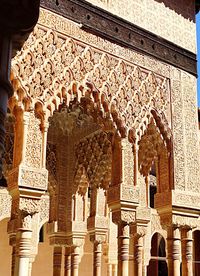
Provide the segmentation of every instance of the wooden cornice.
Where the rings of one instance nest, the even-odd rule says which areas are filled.
[[[41,0],[41,6],[75,22],[81,24],[82,28],[92,33],[102,37],[122,46],[130,48],[141,53],[145,54],[186,71],[196,76],[197,75],[196,54],[193,53],[177,45],[127,21],[87,2],[83,0]]]

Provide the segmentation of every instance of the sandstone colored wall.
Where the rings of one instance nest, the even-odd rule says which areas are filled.
[[[44,227],[44,242],[39,243],[38,249],[38,253],[32,267],[32,276],[45,275],[53,275],[53,247],[49,245],[49,242],[48,237],[46,234],[46,224]]]
[[[0,275],[5,276],[10,275],[11,273],[11,264],[12,248],[13,247],[9,246],[9,237],[7,233],[7,227],[8,219],[3,219],[5,220],[0,221],[0,259]]]
[[[143,28],[177,44],[193,52],[197,51],[196,50],[196,34],[194,13],[195,7],[195,1],[191,0],[177,0],[173,1],[169,0],[132,0],[134,1],[126,0],[87,0],[91,3],[102,8],[127,20]]]

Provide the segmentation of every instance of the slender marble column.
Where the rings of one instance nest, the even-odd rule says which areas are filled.
[[[12,248],[12,260],[11,271],[11,275],[14,276],[15,265],[16,261],[16,247],[15,244]]]
[[[113,264],[112,269],[113,276],[117,276],[118,273],[117,268],[118,267],[117,264]]]
[[[180,255],[181,251],[179,250],[181,250],[180,237],[180,232],[179,228],[177,228],[173,230],[173,270],[174,276],[180,276]]]
[[[17,256],[15,266],[15,271],[14,275],[17,276],[29,276],[29,270],[30,254],[32,245],[31,244],[32,231],[27,229],[19,229],[18,233],[17,234]]]
[[[34,258],[31,258],[29,261],[29,276],[33,275],[32,274],[32,265],[34,261]]]
[[[180,262],[181,252],[180,233],[180,229],[178,228],[173,228],[169,229],[167,242],[168,250],[168,274],[174,276],[180,276]]]
[[[143,274],[143,236],[139,236],[138,238],[137,236],[136,245],[136,275],[138,276],[142,276]]]
[[[80,248],[78,247],[74,247],[72,252],[71,259],[71,275],[74,276],[78,276],[79,264],[80,252]]]
[[[129,227],[128,225],[124,225],[120,224],[122,225],[118,225],[118,276],[125,276],[129,275],[129,240],[130,236],[129,231]]]
[[[54,246],[53,259],[53,276],[61,276],[61,272],[62,258],[62,247],[60,246]]]
[[[101,272],[102,260],[102,244],[98,242],[94,242],[94,252],[93,269],[93,275],[96,276],[101,276]]]
[[[173,265],[172,254],[172,250],[173,240],[171,236],[168,236],[167,241],[167,255],[168,271],[168,275],[173,275]]]
[[[107,264],[107,276],[112,276],[112,264],[108,263]]]
[[[193,276],[192,258],[193,247],[192,246],[193,241],[192,234],[192,230],[190,229],[183,229],[182,232],[182,276]]]
[[[67,276],[71,276],[71,249],[70,247],[66,247],[65,250],[65,274],[63,275]]]

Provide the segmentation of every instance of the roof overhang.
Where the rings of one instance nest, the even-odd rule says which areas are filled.
[[[200,0],[196,0],[195,3],[196,1],[196,13],[198,13],[200,9]]]

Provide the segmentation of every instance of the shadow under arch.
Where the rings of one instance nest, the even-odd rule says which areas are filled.
[[[158,276],[168,276],[168,269],[166,259],[166,245],[165,240],[162,235],[156,232],[152,237],[151,242],[151,258],[149,264],[147,268],[147,276],[153,276],[151,275]]]
[[[102,177],[106,181],[109,176],[106,173],[109,167],[107,165],[111,159],[104,157],[110,154],[111,142],[108,140],[112,138],[113,127],[109,128],[105,131],[101,123],[101,117],[96,113],[96,120],[81,108],[80,103],[75,102],[74,105],[69,108],[65,105],[60,105],[59,109],[53,115],[50,120],[50,124],[47,137],[47,168],[49,172],[50,212],[50,223],[54,221],[58,221],[58,229],[62,224],[62,230],[64,233],[70,224],[77,216],[82,222],[86,221],[86,216],[85,211],[87,191],[91,182],[102,184]],[[61,221],[58,210],[61,203],[65,206],[66,210],[62,209],[62,216],[60,217],[66,216],[65,222]],[[77,213],[77,206],[81,206],[82,211],[78,210]],[[107,170],[101,169],[107,166]],[[83,216],[79,217],[81,213]]]
[[[146,180],[147,190],[147,200],[149,205],[149,185],[150,181],[149,177],[153,166],[155,167],[155,171],[157,191],[155,199],[158,195],[164,192],[170,192],[173,188],[173,172],[172,168],[173,164],[172,153],[172,141],[171,132],[169,128],[167,123],[163,122],[161,118],[153,110],[152,112],[154,115],[150,118],[149,122],[144,131],[138,143],[138,167],[140,174],[144,176]]]

